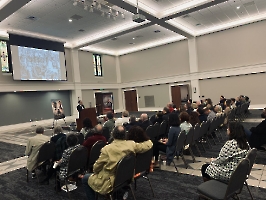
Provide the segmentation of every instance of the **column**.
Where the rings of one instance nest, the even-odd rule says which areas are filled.
[[[200,95],[199,81],[198,78],[193,78],[198,76],[193,76],[193,73],[197,73],[198,71],[198,59],[197,52],[196,39],[194,36],[193,38],[189,38],[188,41],[189,59],[190,67],[191,81],[192,101],[197,101],[201,99],[199,97]]]
[[[119,109],[116,109],[116,112],[122,112],[124,109],[123,93],[123,92],[121,88],[118,88],[118,99],[114,100],[117,101],[118,101]],[[121,76],[120,63],[119,56],[116,56],[116,68],[117,82],[120,86],[121,84]]]

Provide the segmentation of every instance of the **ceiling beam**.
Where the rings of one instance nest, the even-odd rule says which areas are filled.
[[[13,0],[10,2],[4,7],[0,10],[0,22],[1,22],[8,17],[18,10],[32,0]]]

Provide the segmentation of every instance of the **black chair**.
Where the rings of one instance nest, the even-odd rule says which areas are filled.
[[[150,180],[148,176],[150,171],[151,160],[153,155],[153,150],[151,149],[147,151],[147,152],[139,154],[136,155],[136,159],[135,174],[134,178],[135,184],[135,191],[137,187],[137,179],[141,178],[142,177],[149,181],[150,186],[153,194],[153,198],[155,196],[154,193]]]
[[[255,160],[257,155],[257,150],[258,149],[254,148],[250,150],[249,151],[246,157],[249,161],[250,162],[249,167],[249,169],[247,175],[247,180],[249,176],[251,172],[251,170],[252,169],[254,162],[255,164]],[[253,198],[253,197],[248,185],[246,179],[244,183],[245,184],[251,197],[252,200]]]
[[[159,138],[164,137],[165,137],[167,133],[166,134],[167,129],[167,125],[168,126],[166,121],[164,121],[160,124],[159,137]]]
[[[78,144],[82,145],[84,141],[84,135],[81,133],[77,133],[77,135],[76,135],[78,139]]]
[[[194,129],[195,128],[191,127],[186,136],[186,138],[184,146],[187,146],[188,144],[188,149],[193,161],[194,164],[195,160],[196,162],[195,157],[191,148],[191,147],[193,143]]]
[[[125,186],[128,186],[129,184],[134,200],[136,200],[133,189],[132,190],[132,185],[131,185],[134,174],[135,164],[136,159],[134,154],[131,154],[124,157],[118,162],[116,171],[115,178],[114,182],[113,189],[108,195],[109,196],[111,200],[113,200],[113,194],[117,191]],[[95,197],[96,200],[98,199],[98,193],[94,193],[96,194]]]
[[[195,146],[199,155],[200,158],[202,155],[197,144],[199,142],[200,138],[200,124],[197,123],[194,127],[194,133],[192,146]],[[204,145],[203,147],[205,152],[206,152]]]
[[[44,164],[46,164],[50,163],[50,159],[51,161],[54,157],[55,153],[55,144],[53,142],[49,141],[45,143],[40,147],[40,148],[38,153],[36,166],[34,168],[35,170],[40,166]],[[26,176],[26,180],[28,183],[28,174],[29,172],[27,168]],[[37,172],[36,174],[39,184],[39,180]]]
[[[105,127],[103,127],[103,135],[106,139],[106,141],[109,141],[110,137],[110,135],[109,128]]]
[[[213,200],[213,199],[217,200],[228,199],[240,193],[241,193],[249,168],[249,160],[247,159],[242,159],[237,166],[230,179],[228,184],[221,182],[217,180],[212,180],[205,182],[198,186],[198,187],[197,191],[199,195],[199,200],[202,196],[205,199],[209,199]]]
[[[93,166],[96,161],[99,157],[101,153],[101,149],[107,144],[104,141],[100,140],[95,143],[94,144],[91,149],[89,158],[88,163],[88,168],[91,173],[93,170]]]
[[[208,139],[207,134],[209,127],[209,122],[207,121],[203,121],[200,127],[200,136],[201,138],[204,137],[206,138],[207,143],[209,147],[209,148],[213,148],[212,147],[209,140]],[[202,145],[205,151],[206,151],[204,146],[202,141],[201,143]]]
[[[154,127],[155,135],[155,139],[159,139],[160,128],[160,124],[157,122],[153,125]]]
[[[156,118],[156,115],[152,115],[149,120],[151,120],[149,121],[153,124]]]
[[[68,178],[73,175],[81,171],[85,171],[87,163],[88,153],[87,148],[85,148],[85,147],[81,145],[78,147],[71,153],[68,164],[67,174],[63,181],[64,181],[65,186],[69,197],[69,199],[71,199],[67,182]],[[58,184],[56,184],[56,191],[58,191],[58,187],[57,189]],[[61,181],[59,178],[56,180]],[[57,176],[58,178],[58,174],[57,172]]]
[[[156,137],[156,133],[155,129],[153,125],[151,125],[147,127],[146,132],[147,136],[149,136],[150,140],[153,141],[154,141]]]

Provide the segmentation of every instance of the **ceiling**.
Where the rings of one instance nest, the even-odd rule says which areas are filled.
[[[79,48],[89,51],[114,55],[121,55],[189,38],[222,30],[241,25],[266,19],[266,0],[139,0],[139,13],[143,14],[146,18],[145,22],[141,23],[136,23],[132,21],[132,15],[136,13],[136,0],[84,0],[54,0],[0,0],[0,36],[4,37],[8,37],[8,32],[65,42],[65,46],[71,48]]]

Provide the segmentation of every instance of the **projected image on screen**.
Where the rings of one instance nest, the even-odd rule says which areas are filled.
[[[21,79],[24,80],[61,80],[60,60],[59,53],[59,52],[52,51],[39,49],[24,47],[20,47],[19,45],[18,49],[18,53],[19,61],[21,68],[20,72],[21,74]]]

